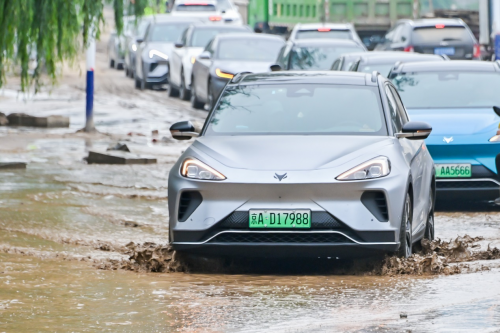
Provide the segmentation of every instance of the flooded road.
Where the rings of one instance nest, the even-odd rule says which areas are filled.
[[[24,112],[34,115],[62,114],[71,117],[71,128],[48,130],[0,127],[0,160],[21,160],[29,162],[27,170],[0,170],[0,332],[108,332],[160,332],[183,331],[210,332],[464,332],[500,332],[500,260],[467,260],[461,274],[383,275],[375,274],[372,266],[338,269],[340,263],[334,260],[309,261],[303,270],[300,263],[288,262],[273,270],[275,263],[261,262],[247,268],[244,273],[228,269],[171,273],[136,272],[124,269],[114,269],[130,259],[130,242],[166,244],[168,240],[167,176],[171,166],[188,144],[171,139],[167,129],[173,122],[189,119],[201,125],[207,112],[192,110],[187,102],[167,98],[165,91],[136,91],[132,81],[125,78],[123,72],[107,69],[101,42],[96,77],[96,124],[101,134],[90,135],[75,133],[84,123],[84,80],[72,71],[64,76],[51,94],[43,93],[24,103],[17,93],[14,82],[0,93],[0,110],[5,113]],[[447,240],[466,235],[484,238],[473,242],[484,250],[488,247],[500,247],[500,212],[491,207],[459,212],[448,209],[436,214],[436,236]],[[126,143],[133,152],[156,156],[158,165],[89,165],[84,161],[89,149],[103,149],[118,142]],[[262,271],[260,264],[271,268]]]

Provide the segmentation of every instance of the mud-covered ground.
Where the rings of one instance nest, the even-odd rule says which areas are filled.
[[[15,76],[9,79],[9,84],[0,91],[0,113],[24,112],[33,115],[65,115],[71,118],[70,129],[44,129],[0,127],[0,160],[22,160],[29,163],[26,170],[0,170],[0,332],[104,332],[165,332],[170,331],[227,332],[340,332],[500,332],[500,247],[500,212],[492,207],[453,203],[436,214],[436,234],[441,240],[423,244],[420,253],[405,261],[394,258],[350,262],[322,259],[307,261],[194,261],[177,256],[166,246],[168,234],[167,183],[168,172],[172,164],[189,143],[173,141],[167,130],[173,122],[189,119],[201,125],[207,112],[191,109],[188,103],[168,98],[165,91],[137,91],[123,72],[107,68],[105,52],[106,33],[99,44],[96,75],[95,122],[100,133],[92,136],[75,132],[84,125],[85,81],[78,69],[65,69],[57,87],[44,89],[36,97],[19,94]],[[103,149],[118,142],[126,143],[133,152],[158,157],[158,165],[89,165],[84,161],[89,149]]]

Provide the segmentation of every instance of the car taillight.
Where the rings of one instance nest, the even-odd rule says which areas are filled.
[[[221,21],[222,17],[220,16],[210,16],[209,19],[211,21]]]
[[[332,30],[329,28],[323,27],[321,27],[317,29],[317,31],[322,32],[328,32]]]
[[[481,51],[480,46],[479,44],[475,44],[474,47],[473,58],[480,59],[481,57]]]
[[[445,25],[443,24],[436,24],[435,27],[437,29],[441,29],[445,28]]]
[[[414,50],[413,46],[408,46],[404,48],[404,52],[414,52]]]

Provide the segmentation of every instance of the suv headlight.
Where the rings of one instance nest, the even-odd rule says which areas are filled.
[[[225,180],[226,178],[224,175],[212,168],[200,161],[195,159],[189,158],[184,161],[181,167],[181,175],[187,178],[195,179],[208,180]]]
[[[161,60],[168,60],[168,55],[167,55],[162,52],[153,49],[149,51],[149,57],[150,59]]]
[[[390,162],[388,158],[384,156],[380,156],[375,158],[361,164],[339,175],[336,179],[342,181],[357,180],[361,180],[379,178],[386,176],[391,172]]]

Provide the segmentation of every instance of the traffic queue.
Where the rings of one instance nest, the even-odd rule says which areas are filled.
[[[170,239],[176,249],[184,251],[222,251],[230,243],[243,252],[256,250],[250,245],[264,242],[286,254],[288,242],[295,243],[303,254],[312,255],[331,251],[332,245],[340,253],[371,249],[395,252],[404,257],[411,255],[413,244],[423,238],[434,239],[434,201],[466,199],[500,204],[500,95],[496,90],[500,83],[500,62],[480,62],[480,48],[469,27],[460,19],[399,20],[372,51],[368,51],[351,24],[297,24],[288,37],[253,32],[237,18],[224,16],[217,2],[193,2],[178,0],[172,14],[147,17],[137,24],[130,18],[123,45],[116,41],[110,42],[110,67],[125,68],[126,75],[133,78],[138,89],[166,86],[169,96],[191,101],[192,108],[209,110],[205,126],[198,132],[188,120],[171,126],[172,137],[181,140],[196,138],[194,146],[185,152],[171,171],[169,181]],[[275,228],[279,226],[286,231],[264,233],[253,228]],[[276,182],[293,186],[283,191],[269,185]],[[316,137],[330,137],[327,145]],[[373,225],[373,220],[390,223]],[[231,186],[247,190],[243,194]],[[305,243],[316,246],[301,248]],[[270,196],[258,201],[259,196]],[[193,234],[194,229],[204,231]]]

